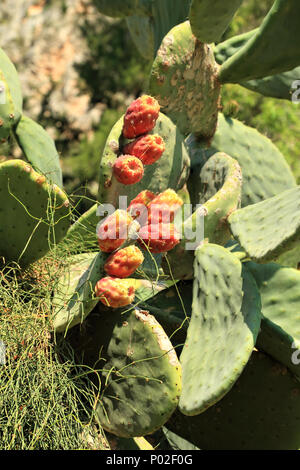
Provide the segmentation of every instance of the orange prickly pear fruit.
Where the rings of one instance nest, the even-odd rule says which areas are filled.
[[[162,222],[167,223],[173,222],[176,211],[183,205],[183,200],[179,197],[175,191],[171,189],[168,189],[158,195],[149,203],[148,210],[148,224],[154,224]]]
[[[95,287],[95,294],[105,306],[114,308],[118,308],[126,306],[132,303],[134,299],[135,295],[135,290],[134,286],[122,279],[110,277],[109,276],[103,278],[98,281]]]
[[[180,241],[180,235],[173,224],[165,223],[146,225],[141,228],[138,233],[138,241],[141,247],[153,253],[161,253],[169,251],[175,247]]]
[[[129,229],[133,221],[132,217],[126,212],[128,211],[118,209],[104,220],[97,229],[97,235],[99,247],[101,251],[108,253],[116,250],[128,239]]]
[[[144,169],[143,164],[140,159],[134,156],[130,155],[122,155],[118,158],[117,158],[113,166],[113,173],[117,180],[122,184],[126,185],[130,185],[138,183],[142,178],[144,174]]]
[[[151,201],[155,198],[155,194],[149,190],[145,190],[141,192],[131,201],[129,205],[127,210],[129,214],[133,217],[133,219],[139,218],[138,220],[140,224],[141,225],[145,225],[143,224],[147,223],[148,217],[148,211],[147,207]]]
[[[160,159],[162,155],[165,150],[165,143],[162,137],[156,134],[149,134],[141,137],[128,144],[124,148],[124,153],[131,155],[133,155],[141,160],[144,165],[150,165],[154,163]]]
[[[132,139],[137,137],[150,131],[155,127],[156,121],[159,115],[160,109],[160,105],[156,99],[148,95],[143,95],[131,103],[126,112],[124,117],[123,136],[128,139]]]
[[[140,249],[136,245],[132,245],[119,250],[111,255],[110,255],[105,264],[104,267],[105,272],[110,276],[115,276],[119,278],[126,278],[132,275],[136,270],[144,261],[144,257]]]

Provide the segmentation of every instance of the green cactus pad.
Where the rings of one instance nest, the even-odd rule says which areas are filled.
[[[288,251],[281,254],[275,261],[279,264],[286,267],[291,267],[297,269],[300,264],[300,248],[299,244],[292,249]]]
[[[221,152],[216,152],[204,165],[200,171],[199,167],[193,167],[191,171],[191,176],[188,182],[189,191],[192,196],[192,205],[203,204],[207,212],[204,222],[204,235],[210,242],[223,245],[228,241],[231,236],[226,223],[228,216],[240,206],[241,202],[242,178],[241,168],[236,160]]]
[[[300,448],[300,384],[287,369],[271,358],[260,352],[253,352],[251,358],[238,381],[231,390],[222,400],[202,414],[192,417],[185,416],[178,412],[174,414],[167,424],[167,428],[204,450],[295,450]]]
[[[293,83],[300,80],[300,67],[297,67],[292,70],[287,72],[266,77],[261,79],[253,80],[246,82],[241,82],[241,85],[253,91],[261,94],[267,97],[271,97],[275,98],[288,100],[291,101],[294,92]],[[296,93],[295,99],[299,99],[299,94]]]
[[[105,274],[103,268],[106,256],[101,253],[85,253],[73,256],[69,261],[67,266],[63,270],[55,287],[53,299],[53,313],[52,322],[54,331],[58,332],[64,332],[76,325],[83,322],[87,316],[97,304],[99,299],[95,297],[94,292],[95,285]]]
[[[187,244],[193,242],[193,236],[199,236],[201,229],[198,224],[202,224],[203,234],[203,238],[210,242],[223,245],[232,237],[227,225],[227,217],[240,206],[242,182],[241,170],[238,162],[224,153],[219,152],[214,155],[207,161],[203,167],[196,165],[192,167],[188,185],[192,203],[194,208],[198,207],[192,215],[184,221],[182,229],[183,236],[181,241],[173,250],[168,253],[168,263],[170,264],[172,276],[176,279],[191,279],[193,275],[194,250],[197,246],[192,250]],[[161,264],[165,272],[169,274],[170,270],[165,259]],[[199,213],[203,214],[202,221],[198,217]],[[195,206],[202,204],[202,206]]]
[[[121,437],[132,437],[143,436],[153,432],[161,427],[169,418],[176,408],[181,390],[181,368],[175,352],[166,334],[155,318],[147,312],[135,309],[129,311],[123,310],[107,309],[101,305],[100,311],[91,313],[85,322],[85,329],[69,331],[78,334],[78,338],[72,339],[77,351],[84,363],[100,371],[102,384],[96,411],[96,415],[104,429]]]
[[[200,450],[198,447],[186,440],[182,438],[178,435],[174,433],[167,429],[167,428],[163,427],[163,431],[168,442],[172,449],[173,450],[187,450],[191,451]]]
[[[151,14],[151,0],[95,0],[95,5],[102,14],[109,16],[118,18],[138,14],[147,15]]]
[[[293,82],[300,79],[300,67],[298,66],[292,70],[278,74],[272,75],[259,79],[249,80],[251,81],[240,82],[240,85],[246,88],[259,93],[265,96],[281,99],[291,100],[293,90],[292,86]],[[246,43],[258,30],[256,29],[233,37],[217,45],[214,50],[216,61],[221,65],[230,57],[246,44]]]
[[[126,21],[131,37],[139,52],[145,59],[153,60],[154,54],[154,34],[153,21],[151,17],[143,16],[138,16],[134,15],[132,16],[126,17]]]
[[[228,59],[236,53],[240,48],[244,46],[247,42],[258,30],[257,28],[241,34],[232,37],[218,44],[214,48],[214,54],[217,62],[221,65]]]
[[[29,164],[21,160],[10,160],[0,165],[0,199],[1,203],[0,212],[1,225],[0,230],[0,256],[4,257],[6,261],[17,261],[21,266],[25,267],[45,255],[54,244],[59,242],[65,235],[69,227],[69,202],[64,192],[56,185],[50,186],[46,181],[45,177],[35,172]]]
[[[300,185],[289,190],[285,191],[274,197],[236,211],[228,219],[231,231],[234,237],[252,260],[257,262],[264,263],[275,260],[283,253],[292,249],[299,243],[300,237]]]
[[[255,129],[247,126],[237,120],[229,118],[225,118],[223,114],[219,114],[218,125],[217,130],[211,143],[211,147],[205,150],[201,144],[197,143],[196,139],[191,136],[187,140],[187,148],[195,155],[190,159],[202,166],[208,158],[217,151],[225,152],[233,158],[237,160],[242,170],[243,179],[242,194],[242,207],[261,201],[276,195],[285,190],[296,186],[295,179],[284,157],[274,144],[266,137],[261,134]]]
[[[180,281],[175,285],[163,290],[145,301],[140,306],[155,316],[155,317],[160,323],[168,335],[177,353],[177,355],[182,348],[186,338],[186,334],[192,310],[192,294],[193,284],[189,281]]]
[[[158,51],[152,67],[148,92],[158,100],[163,110],[175,123],[183,134],[194,132],[205,138],[210,138],[214,133],[217,121],[217,112],[219,103],[220,87],[217,77],[218,66],[214,59],[212,48],[206,44],[201,43],[193,36],[189,22],[187,21],[174,27],[164,38]]]
[[[263,265],[259,265],[249,261],[246,265],[256,280],[261,295],[262,303],[262,312],[263,316],[261,326],[261,330],[257,340],[256,347],[264,351],[286,366],[296,375],[300,378],[300,271],[290,268],[281,267],[274,263]]]
[[[212,5],[211,0],[192,0],[190,10],[190,21],[193,33],[199,41],[206,43],[210,43],[219,41],[231,22],[236,12],[244,0],[215,0]]]
[[[190,4],[190,0],[153,0],[152,3],[152,14],[155,38],[155,55],[159,48],[163,39],[173,27],[187,20],[188,19]]]
[[[250,80],[264,77],[288,71],[300,65],[300,51],[298,46],[300,39],[299,17],[300,11],[300,5],[298,0],[275,0],[274,4],[254,36],[241,48],[221,66],[219,78],[222,83],[238,83]]]
[[[62,173],[59,160],[59,156],[53,140],[47,132],[38,124],[31,119],[23,115],[16,128],[14,129],[16,138],[28,162],[39,172],[45,175],[48,181],[56,184],[60,187],[63,187],[62,178]]]
[[[16,69],[2,49],[0,49],[0,142],[6,141],[12,129],[19,121],[21,117],[22,107],[22,96],[20,84]]]
[[[98,247],[96,232],[97,224],[99,223],[100,219],[97,214],[97,209],[99,205],[96,203],[88,210],[83,214],[71,225],[65,238],[67,240],[74,241],[80,245],[84,252],[84,249],[88,250],[89,249]]]
[[[113,171],[112,167],[116,159],[122,152],[122,147],[124,143],[122,136],[123,124],[124,117],[122,116],[113,127],[108,137],[103,153],[100,165],[100,171],[99,192],[98,199],[101,204],[110,203],[117,209],[119,201],[119,196],[127,196],[129,202],[146,188],[155,193],[159,193],[169,188],[177,190],[183,187],[188,177],[190,162],[184,143],[183,137],[176,127],[168,117],[160,113],[154,128],[149,134],[159,134],[165,141],[166,149],[159,161],[151,165],[145,166],[143,179],[139,183],[132,185],[123,185],[113,178]]]
[[[23,104],[23,99],[22,95],[21,86],[19,78],[17,71],[15,67],[3,50],[0,47],[0,69],[9,87],[11,97],[12,97],[15,107],[21,112]]]
[[[227,250],[221,246],[210,244],[204,244],[195,251],[195,276],[193,292],[192,315],[187,334],[187,338],[180,358],[183,372],[183,387],[179,405],[181,412],[187,415],[198,415],[217,402],[229,391],[240,375],[248,361],[253,349],[259,329],[261,317],[261,306],[259,293],[253,277],[242,266],[239,260]]]

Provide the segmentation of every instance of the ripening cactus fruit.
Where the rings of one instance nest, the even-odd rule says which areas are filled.
[[[126,112],[124,118],[123,136],[128,139],[132,139],[147,133],[151,131],[155,127],[156,121],[158,118],[160,110],[160,105],[156,99],[148,95],[144,95],[131,103]]]
[[[154,224],[162,222],[165,223],[169,223],[174,221],[174,217],[176,212],[183,204],[182,200],[173,189],[168,189],[161,193],[154,198],[150,203],[148,207],[148,224]]]
[[[97,230],[97,235],[99,247],[101,251],[108,253],[116,250],[127,240],[129,228],[133,221],[132,217],[125,211],[119,209],[105,219],[100,225]]]
[[[133,155],[141,160],[144,165],[149,165],[153,164],[158,161],[161,157],[165,150],[165,143],[163,139],[160,135],[156,134],[149,134],[141,137],[128,144],[124,148],[124,153],[131,155]]]
[[[122,155],[114,162],[113,169],[114,175],[118,182],[125,185],[130,185],[138,183],[142,178],[144,174],[144,168],[142,163],[139,159],[134,156],[130,155]]]
[[[105,306],[113,308],[118,308],[126,306],[132,303],[134,299],[135,295],[135,290],[134,286],[129,284],[126,280],[110,277],[109,276],[103,278],[98,281],[95,287],[95,294]]]
[[[172,250],[180,241],[180,235],[173,224],[167,223],[159,223],[157,224],[149,224],[144,226],[139,230],[138,235],[138,242],[143,249],[148,250],[153,253],[163,253]]]
[[[151,201],[155,198],[155,194],[152,192],[147,190],[143,190],[145,191],[140,192],[131,202],[128,207],[127,211],[131,216],[134,219],[138,218],[138,223],[142,226],[146,224],[148,219],[148,211],[147,207]]]
[[[104,265],[104,269],[106,273],[110,276],[114,276],[120,278],[126,278],[133,274],[136,270],[144,261],[144,257],[141,251],[138,247],[134,245],[129,246],[119,250],[115,253],[111,254]]]

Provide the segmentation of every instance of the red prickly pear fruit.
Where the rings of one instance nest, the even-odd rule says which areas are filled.
[[[144,257],[140,249],[134,245],[126,247],[109,256],[104,266],[105,272],[110,276],[114,276],[120,278],[124,278],[128,277],[133,274],[136,270],[144,261]]]
[[[142,178],[144,174],[144,168],[142,163],[137,157],[130,155],[122,155],[118,158],[117,158],[113,166],[113,171],[114,175],[118,182],[125,185],[130,185],[138,183]]]
[[[124,148],[124,153],[128,154],[133,155],[140,159],[144,165],[150,165],[154,163],[159,160],[165,150],[165,143],[162,137],[157,134],[152,135],[151,134],[140,137],[134,141],[128,144]]]
[[[150,203],[148,207],[148,224],[164,223],[168,223],[173,222],[176,211],[183,205],[183,200],[179,197],[175,191],[171,189],[168,189],[156,196]]]
[[[149,132],[155,127],[156,121],[159,115],[160,109],[160,105],[156,99],[148,95],[143,95],[131,103],[126,112],[124,117],[123,136],[128,139],[132,139]]]
[[[128,236],[129,227],[134,222],[132,218],[126,211],[118,209],[104,220],[97,229],[97,235],[99,247],[101,251],[108,253],[116,250],[127,240]]]
[[[127,210],[129,214],[133,217],[133,219],[139,218],[139,221],[140,225],[144,225],[147,222],[148,218],[148,212],[147,207],[150,202],[155,198],[155,194],[152,192],[148,190],[143,190],[145,191],[140,192],[131,202]]]
[[[95,287],[95,294],[105,306],[113,308],[118,308],[126,306],[132,303],[134,299],[135,295],[135,289],[133,285],[129,285],[129,283],[122,279],[117,278],[113,278],[108,276],[103,278],[98,281]]]
[[[153,253],[161,253],[169,251],[175,247],[180,241],[180,236],[179,232],[175,228],[174,224],[161,223],[157,224],[146,225],[141,228],[138,233],[139,236],[138,241],[141,247]]]

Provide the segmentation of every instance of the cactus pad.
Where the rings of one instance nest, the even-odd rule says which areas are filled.
[[[99,300],[94,294],[94,289],[97,282],[104,274],[103,268],[105,255],[101,253],[82,253],[71,258],[61,274],[55,287],[53,301],[54,312],[53,313],[53,327],[56,332],[63,332],[82,322],[97,304]]]
[[[93,248],[97,249],[98,247],[96,232],[97,226],[100,220],[99,216],[97,214],[98,204],[96,203],[76,220],[71,226],[68,231],[66,237],[69,241],[74,241],[78,244],[80,244],[82,248],[87,250]]]
[[[240,82],[239,84],[246,88],[259,93],[265,96],[281,99],[291,100],[293,82],[300,79],[300,68],[299,66],[291,70],[278,74],[267,76],[263,78]],[[256,34],[257,29],[233,37],[217,45],[214,50],[216,61],[221,65],[230,57],[238,51],[252,36]]]
[[[261,308],[259,292],[253,278],[242,266],[239,260],[227,250],[221,246],[210,244],[204,244],[195,251],[195,276],[193,292],[192,315],[187,334],[187,338],[180,358],[183,372],[183,388],[179,404],[180,411],[187,415],[198,415],[217,402],[228,392],[240,375],[248,361],[253,349],[259,329],[261,317]]]
[[[216,45],[214,49],[214,54],[217,62],[221,65],[228,59],[236,53],[241,47],[245,45],[250,38],[256,33],[258,29],[254,29],[242,34],[233,36],[226,40]]]
[[[22,109],[23,103],[23,99],[22,95],[21,86],[18,74],[15,67],[3,50],[0,47],[0,69],[6,81],[9,86],[11,96],[13,100],[14,104],[19,111],[23,110]]]
[[[2,49],[0,49],[0,142],[4,142],[8,137],[12,129],[19,121],[21,117],[22,107],[22,96],[20,84],[16,69]]]
[[[231,213],[240,207],[241,200],[242,178],[241,168],[236,160],[221,152],[216,152],[205,164],[201,169],[200,176],[198,172],[200,167],[193,167],[191,171],[191,176],[188,182],[188,186],[193,206],[199,204],[203,204],[207,212],[204,223],[204,237],[209,239],[210,242],[224,245],[231,236],[226,226],[226,220]]]
[[[162,265],[168,275],[170,270],[167,264],[170,264],[172,275],[177,279],[189,279],[193,277],[193,272],[194,254],[193,250],[187,250],[187,243],[193,242],[193,236],[199,236],[201,227],[197,224],[202,224],[203,232],[203,238],[208,240],[209,242],[223,245],[231,238],[231,234],[227,226],[227,219],[230,214],[240,206],[242,182],[241,170],[238,162],[224,153],[218,152],[209,159],[201,169],[201,165],[194,165],[191,170],[191,174],[188,182],[188,186],[191,197],[191,201],[194,207],[198,204],[203,204],[203,206],[198,207],[192,215],[183,222],[183,237],[179,245],[172,250],[168,255],[168,263],[164,260]],[[202,220],[198,218],[199,211],[203,214]],[[192,238],[188,240],[188,234]]]
[[[221,151],[226,153],[237,160],[242,170],[243,179],[242,194],[242,207],[253,204],[276,195],[285,190],[294,187],[296,184],[295,179],[283,155],[269,139],[262,135],[255,129],[249,127],[234,119],[226,118],[221,114],[219,114],[218,125],[217,130],[211,143],[211,147],[205,152],[202,146],[197,148],[197,142],[190,137],[188,146],[194,154],[194,160],[198,160],[199,164],[203,164],[215,151]]]
[[[23,267],[44,256],[54,244],[59,242],[65,235],[69,227],[69,202],[64,192],[55,185],[51,186],[46,182],[46,178],[33,170],[29,164],[19,160],[10,160],[0,165],[0,198],[1,202],[0,213],[1,222],[0,233],[0,256],[4,257],[6,261],[16,261]]]
[[[283,253],[292,249],[299,243],[300,235],[300,186],[297,186],[269,199],[236,211],[228,219],[231,231],[234,237],[252,260],[265,263],[276,259]]]
[[[189,441],[201,449],[210,450],[288,450],[292,449],[296,450],[300,448],[300,432],[299,428],[300,412],[300,384],[287,369],[271,358],[260,352],[253,352],[251,358],[241,376],[230,392],[218,403],[200,415],[188,417],[178,413],[174,414],[167,424],[167,428]]]
[[[108,312],[101,306],[101,310],[90,315],[86,321],[85,330],[77,331],[76,348],[85,363],[96,369],[100,369],[102,386],[100,390],[99,401],[96,411],[96,415],[104,429],[121,437],[133,437],[146,435],[161,427],[169,418],[177,406],[181,388],[181,368],[174,349],[164,331],[157,321],[147,312],[134,309],[130,311],[112,310]]]
[[[176,124],[183,134],[194,132],[205,138],[210,138],[214,133],[216,125],[220,91],[220,86],[216,78],[218,70],[218,66],[214,59],[212,48],[206,44],[200,43],[193,35],[188,21],[176,26],[164,37],[152,67],[149,89],[151,94],[158,100],[163,110]]]
[[[145,59],[153,60],[154,54],[154,39],[153,22],[151,17],[145,16],[138,16],[134,15],[132,16],[126,17],[126,21],[131,37],[139,52]]]
[[[59,156],[53,140],[47,132],[38,124],[31,119],[23,115],[15,130],[15,136],[27,160],[36,170],[45,175],[48,181],[56,184],[60,187],[63,187],[62,178],[62,173],[59,160]]]
[[[263,316],[261,326],[261,331],[257,340],[256,347],[264,351],[286,366],[296,375],[300,378],[300,273],[297,269],[281,267],[274,263],[263,265],[259,265],[252,262],[248,262],[247,267],[255,278],[261,295],[262,303],[262,312]]]
[[[188,18],[190,4],[190,0],[153,0],[152,3],[152,13],[154,30],[155,44],[155,55],[159,48],[163,39],[172,28],[177,25],[187,20]]]
[[[300,53],[298,45],[300,38],[299,18],[300,6],[298,0],[275,0],[273,6],[257,31],[239,50],[222,65],[219,78],[222,83],[236,83],[264,77],[287,71],[299,66],[300,60]]]
[[[193,33],[199,41],[206,43],[210,43],[219,41],[232,20],[236,12],[242,3],[243,0],[215,0],[213,3],[213,12],[212,9],[212,5],[211,0],[192,0],[190,10],[190,21]]]

